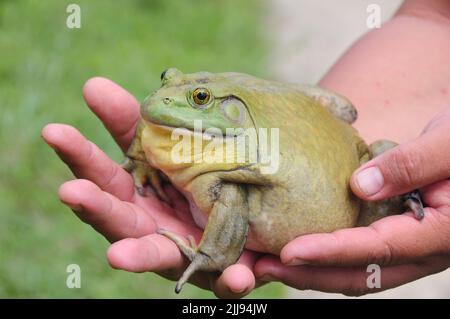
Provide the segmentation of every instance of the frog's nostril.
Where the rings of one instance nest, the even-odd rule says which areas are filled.
[[[173,101],[172,100],[172,99],[167,97],[163,99],[163,103],[167,105],[168,104]]]

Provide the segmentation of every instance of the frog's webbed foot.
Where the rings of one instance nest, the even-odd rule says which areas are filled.
[[[199,245],[198,246],[192,236],[188,236],[189,245],[186,244],[183,238],[167,230],[159,229],[158,233],[164,235],[175,243],[183,253],[191,262],[178,281],[175,288],[175,292],[179,293],[182,287],[188,280],[191,275],[197,271],[204,271],[211,272],[222,271],[227,267],[237,261],[243,250],[247,235],[248,229],[248,211],[247,200],[245,196],[246,192],[236,185],[223,185],[218,199],[214,204],[208,219],[208,222]]]
[[[184,238],[174,233],[164,229],[158,229],[157,233],[162,235],[168,238],[174,242],[185,256],[188,258],[191,263],[186,269],[178,281],[175,288],[175,292],[178,293],[181,291],[182,287],[188,280],[191,275],[198,270],[212,270],[210,257],[205,254],[201,252],[195,241],[194,237],[190,235],[186,237],[188,238],[189,244],[185,244]]]
[[[416,219],[420,220],[424,218],[424,207],[418,190],[415,190],[402,196],[403,202],[404,202],[404,206],[408,208],[413,212]]]
[[[188,242],[189,240],[189,245],[185,244],[184,240],[178,235],[170,231],[163,229],[159,229],[158,228],[157,233],[162,235],[168,238],[174,242],[185,256],[192,262],[198,249],[198,247],[194,238],[192,235],[187,236]]]
[[[188,281],[189,277],[195,272],[199,270],[203,270],[210,271],[218,270],[214,263],[211,259],[211,257],[201,251],[198,246],[193,236],[189,235],[187,237],[189,244],[185,244],[184,238],[174,233],[164,229],[158,229],[157,233],[165,236],[174,242],[185,256],[189,259],[190,263],[178,281],[175,287],[175,292],[178,293],[180,292],[184,283]]]
[[[130,158],[131,157],[126,157],[124,162],[120,166],[132,175],[134,182],[135,187],[137,191],[142,197],[147,195],[146,189],[147,185],[151,187],[156,195],[162,200],[170,204],[171,203],[170,199],[165,192],[162,185],[161,178],[158,171],[150,166],[148,163]]]

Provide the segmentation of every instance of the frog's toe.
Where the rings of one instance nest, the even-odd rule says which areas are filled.
[[[192,235],[188,235],[187,238],[191,247],[196,251],[198,250],[198,247],[194,237]]]
[[[129,157],[125,157],[124,161],[120,164],[120,165],[123,169],[129,173],[132,173],[133,169],[134,171],[135,166],[134,162]]]
[[[146,193],[146,188],[142,186],[135,186],[137,193],[141,196],[147,196]]]
[[[150,181],[151,186],[158,198],[167,203],[170,204],[172,203],[170,198],[165,191],[163,185],[162,186],[162,181],[157,171],[151,171],[151,173],[150,173],[146,176]]]
[[[195,255],[191,262],[182,275],[178,281],[175,288],[175,292],[178,293],[181,291],[183,285],[187,282],[191,275],[197,271],[201,270],[210,271],[214,270],[211,266],[211,258],[205,254],[199,251],[200,252],[195,253]]]
[[[147,173],[146,173],[145,169],[141,163],[134,160],[128,157],[127,156],[121,165],[121,166],[124,170],[128,172],[132,177],[134,182],[134,185],[140,195],[144,195],[145,193],[145,189],[144,185],[146,181],[147,177]]]
[[[152,193],[148,191],[149,187],[157,197],[161,200],[171,205],[171,200],[164,190],[163,184],[158,171],[154,169],[146,163],[141,161],[134,160],[128,157],[127,156],[121,166],[125,170],[130,173],[133,179],[135,188],[139,195],[143,196],[147,196]]]
[[[197,250],[197,245],[193,236],[188,236],[189,244],[190,245],[187,245],[182,237],[170,231],[163,229],[159,229],[158,228],[157,233],[166,237],[173,241],[187,258],[192,262],[196,254]]]
[[[417,190],[411,192],[404,195],[403,196],[404,205],[413,212],[416,219],[420,220],[424,218],[424,208],[419,191]]]
[[[168,238],[174,242],[182,252],[191,262],[182,275],[178,281],[175,288],[175,292],[178,293],[181,291],[183,285],[187,282],[191,275],[197,271],[206,271],[210,272],[215,271],[222,270],[222,266],[219,261],[214,260],[206,253],[201,251],[198,246],[193,236],[189,235],[187,238],[189,242],[189,245],[185,243],[185,239],[184,238],[169,231],[164,229],[158,229],[157,233],[162,235]]]

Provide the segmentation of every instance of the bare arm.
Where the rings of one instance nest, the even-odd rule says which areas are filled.
[[[365,139],[370,142],[380,138],[387,138],[401,143],[417,136],[436,113],[450,104],[450,0],[406,0],[393,18],[379,29],[367,33],[348,50],[322,79],[321,85],[344,95],[354,103],[359,112],[359,117],[355,125]]]
[[[321,85],[349,97],[359,110],[360,116],[355,125],[368,142],[381,138],[388,138],[403,144],[366,163],[353,174],[351,185],[354,192],[360,197],[367,200],[378,200],[419,188],[423,199],[427,206],[424,219],[419,222],[407,214],[397,215],[384,218],[366,227],[339,230],[329,234],[315,234],[298,237],[286,245],[280,253],[281,261],[276,258],[265,257],[259,260],[254,269],[258,279],[281,281],[293,287],[357,295],[380,291],[367,287],[367,264],[375,263],[382,266],[381,290],[389,289],[446,269],[450,266],[450,179],[450,78],[450,0],[407,0],[391,21],[378,30],[369,32],[351,47],[322,80]]]

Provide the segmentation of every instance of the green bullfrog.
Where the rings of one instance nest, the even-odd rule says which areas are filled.
[[[195,222],[204,232],[199,245],[191,238],[187,241],[167,228],[157,231],[173,240],[191,262],[176,285],[176,293],[195,271],[219,272],[238,260],[244,248],[278,255],[283,246],[299,235],[328,232],[343,228],[367,225],[385,216],[404,212],[406,208],[412,209],[418,219],[423,218],[423,206],[417,191],[378,202],[363,202],[352,193],[349,183],[352,173],[362,164],[396,145],[389,141],[379,141],[368,146],[351,125],[357,118],[357,111],[346,98],[317,86],[281,83],[239,73],[215,73],[203,72],[185,74],[172,67],[161,74],[161,87],[145,99],[141,106],[141,119],[126,157],[124,168],[130,172],[140,193],[148,186],[163,200],[169,201],[161,185],[169,180],[187,199]]]

